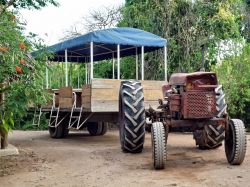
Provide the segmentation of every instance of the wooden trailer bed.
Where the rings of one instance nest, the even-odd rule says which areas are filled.
[[[83,106],[83,112],[105,113],[108,112],[110,113],[119,112],[119,96],[120,82],[123,80],[105,79],[93,79],[92,84],[84,85],[82,89],[73,89],[72,91],[76,93],[77,103],[77,107]],[[165,83],[165,81],[155,81],[145,80],[140,82],[143,86],[145,106],[146,110],[150,106],[157,109],[158,103],[158,99],[162,97],[162,87]],[[66,112],[71,112],[72,105],[69,101],[69,104],[63,107],[59,110]],[[57,95],[56,100],[56,104],[58,107],[60,98],[59,93],[59,89],[50,90]],[[51,104],[47,104],[47,105],[42,107],[42,112],[50,112],[52,106],[50,101]]]
[[[88,112],[119,112],[119,93],[121,80],[99,79],[93,79],[92,84],[84,86],[83,88],[82,97],[82,101],[83,111]],[[164,81],[154,81],[144,80],[146,81],[141,81],[143,87],[145,104],[145,108],[149,108],[149,104],[150,105],[155,108],[159,105],[158,103],[158,99],[163,97],[162,96],[162,85],[166,82]]]

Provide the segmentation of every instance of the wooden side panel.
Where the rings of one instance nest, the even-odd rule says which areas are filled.
[[[158,99],[162,99],[163,97],[162,90],[162,86],[167,83],[164,81],[159,81],[145,80],[141,82],[143,87],[144,95],[144,101],[145,107],[147,110],[150,106],[156,109],[159,106]]]
[[[85,104],[85,108],[87,108],[91,106],[91,112],[118,112],[119,110],[119,92],[121,80],[99,79],[94,79],[92,82],[90,90],[86,93],[84,93],[83,100],[84,106]],[[156,109],[159,105],[157,100],[162,98],[162,87],[165,83],[165,81],[150,81],[146,80],[148,81],[142,81],[142,85],[144,90],[144,97],[145,107],[148,108],[151,106]],[[92,95],[90,96],[90,98],[88,94]]]
[[[82,103],[83,111],[91,111],[91,85],[84,85],[82,91]]]
[[[73,103],[72,94],[72,87],[63,87],[59,89],[59,107],[62,108],[71,108]]]
[[[91,96],[91,111],[94,112],[118,112],[118,100],[119,98],[120,80],[106,79],[95,79],[92,81]]]

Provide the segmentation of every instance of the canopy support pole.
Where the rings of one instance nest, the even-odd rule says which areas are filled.
[[[164,46],[164,77],[167,82],[167,46]]]
[[[88,84],[88,67],[86,62],[85,65],[85,84]]]
[[[68,87],[68,56],[67,49],[65,49],[65,80],[66,78],[65,86]]]
[[[117,79],[120,80],[120,46],[118,43],[117,48]]]
[[[79,72],[79,68],[77,72],[78,74],[78,89],[80,86],[80,79]]]
[[[113,66],[112,73],[112,78],[115,79],[115,64],[114,53],[112,53],[113,60],[112,58],[113,62]]]
[[[141,80],[144,80],[144,46],[142,46],[141,49]]]
[[[72,72],[73,74],[72,69],[72,63],[70,63],[70,81],[69,82],[71,87],[72,85]]]
[[[48,73],[49,75],[48,68],[48,63],[46,61],[46,89],[50,88],[49,87],[49,76]]]
[[[93,77],[93,60],[94,62],[93,57],[93,42],[90,42],[90,59],[91,63],[90,72],[90,81],[92,81]]]
[[[136,46],[136,80],[138,80],[138,50]]]

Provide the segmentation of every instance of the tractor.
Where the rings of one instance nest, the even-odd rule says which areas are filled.
[[[219,85],[216,74],[212,72],[205,72],[201,71],[192,73],[175,73],[171,75],[169,82],[162,86],[163,97],[158,99],[159,105],[157,108],[150,108],[145,110],[143,89],[139,81],[129,80],[121,82],[119,97],[119,114],[120,136],[121,149],[125,152],[138,153],[142,151],[145,137],[145,131],[151,132],[152,144],[152,151],[153,165],[155,169],[164,169],[166,164],[167,154],[167,149],[166,147],[168,135],[172,128],[179,127],[188,127],[193,133],[194,139],[198,148],[203,149],[213,149],[221,146],[224,140],[225,153],[228,163],[232,165],[240,165],[243,161],[245,156],[247,143],[244,123],[239,119],[231,119],[227,112],[227,105],[225,102],[225,95],[222,89],[222,85]]]

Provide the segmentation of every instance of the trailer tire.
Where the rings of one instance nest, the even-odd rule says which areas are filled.
[[[162,122],[155,122],[152,124],[151,131],[151,135],[152,149],[152,153],[153,165],[155,169],[164,169],[166,164],[167,154],[166,141],[166,137],[165,133],[169,133],[166,131],[165,130],[163,125]]]
[[[124,152],[136,153],[140,153],[143,149],[144,142],[145,138],[145,116],[144,97],[143,90],[140,82],[136,81],[123,81],[121,84],[119,98],[119,122],[120,128],[119,128],[121,148]]]
[[[56,127],[49,127],[49,133],[51,138],[59,139],[63,137],[63,128],[62,124],[60,124]]]
[[[108,129],[108,123],[104,122],[102,126],[102,130],[100,134],[101,135],[107,134],[106,133]]]
[[[225,151],[228,163],[229,163],[232,165],[240,165],[244,160],[246,152],[247,142],[246,134],[245,129],[244,123],[241,120],[237,119],[231,119],[229,123],[228,133],[226,134],[225,145]]]
[[[68,123],[64,123],[63,125],[63,129],[62,138],[66,138],[68,135],[69,134]]]
[[[105,124],[104,126],[105,123],[101,122],[91,122],[87,123],[87,129],[91,136],[95,136],[104,135],[106,133],[104,128]]]

